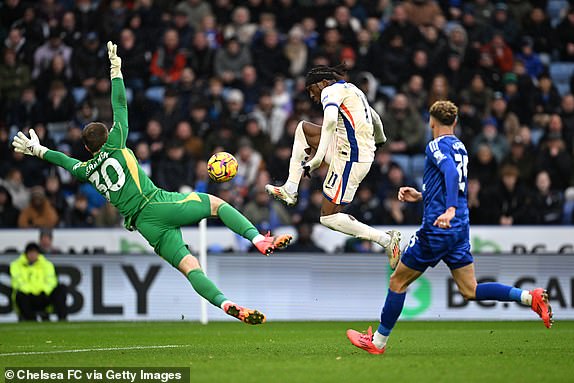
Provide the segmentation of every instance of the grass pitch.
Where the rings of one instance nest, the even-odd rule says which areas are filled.
[[[348,327],[364,330],[369,324],[354,322],[273,322],[258,326],[249,326],[238,322],[212,323],[206,326],[191,322],[103,323],[41,323],[0,325],[0,366],[37,367],[130,367],[135,366],[190,367],[192,382],[412,382],[574,382],[574,322],[558,321],[551,330],[545,329],[541,322],[443,322],[398,322],[385,355],[371,355],[350,345],[344,333]],[[75,353],[69,350],[89,350]]]

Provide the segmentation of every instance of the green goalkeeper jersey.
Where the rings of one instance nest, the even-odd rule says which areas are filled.
[[[114,121],[107,140],[99,152],[95,154],[93,158],[85,162],[71,158],[60,152],[50,150],[45,153],[44,159],[68,170],[80,181],[91,183],[111,204],[115,206],[126,219],[126,225],[127,229],[133,229],[133,218],[149,201],[159,189],[153,183],[140,167],[132,151],[126,147],[128,132],[127,103],[123,78],[113,78],[112,83],[111,97]]]

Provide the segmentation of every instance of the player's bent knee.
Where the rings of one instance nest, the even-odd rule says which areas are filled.
[[[403,280],[403,278],[397,277],[396,273],[393,273],[390,278],[389,283],[389,289],[394,292],[397,293],[402,293],[406,291],[408,286],[408,285],[407,281]]]
[[[187,275],[190,271],[201,268],[199,262],[197,258],[190,254],[188,254],[181,260],[178,266],[178,270],[184,274],[185,275]]]
[[[336,229],[340,226],[340,222],[342,218],[343,220],[342,214],[336,213],[337,214],[324,215],[320,217],[320,223],[324,226],[333,230],[338,230]]]
[[[215,216],[214,217],[218,215],[218,210],[221,205],[225,203],[225,201],[218,197],[209,194],[210,208],[211,216]]]

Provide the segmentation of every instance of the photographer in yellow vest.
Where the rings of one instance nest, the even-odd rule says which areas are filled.
[[[45,256],[40,253],[40,247],[35,243],[29,243],[26,247],[24,253],[10,264],[11,285],[14,292],[13,294],[20,320],[33,321],[37,320],[38,313],[42,320],[49,320],[49,316],[47,310],[49,306],[52,306],[60,321],[65,320],[67,316],[66,299],[66,290],[65,286],[58,284],[58,280],[56,274],[54,266]]]

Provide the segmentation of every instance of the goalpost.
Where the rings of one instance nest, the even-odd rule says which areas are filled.
[[[207,223],[206,219],[202,219],[199,223],[199,258],[200,264],[205,274],[207,275]],[[200,324],[208,324],[208,302],[204,299],[200,299]]]

